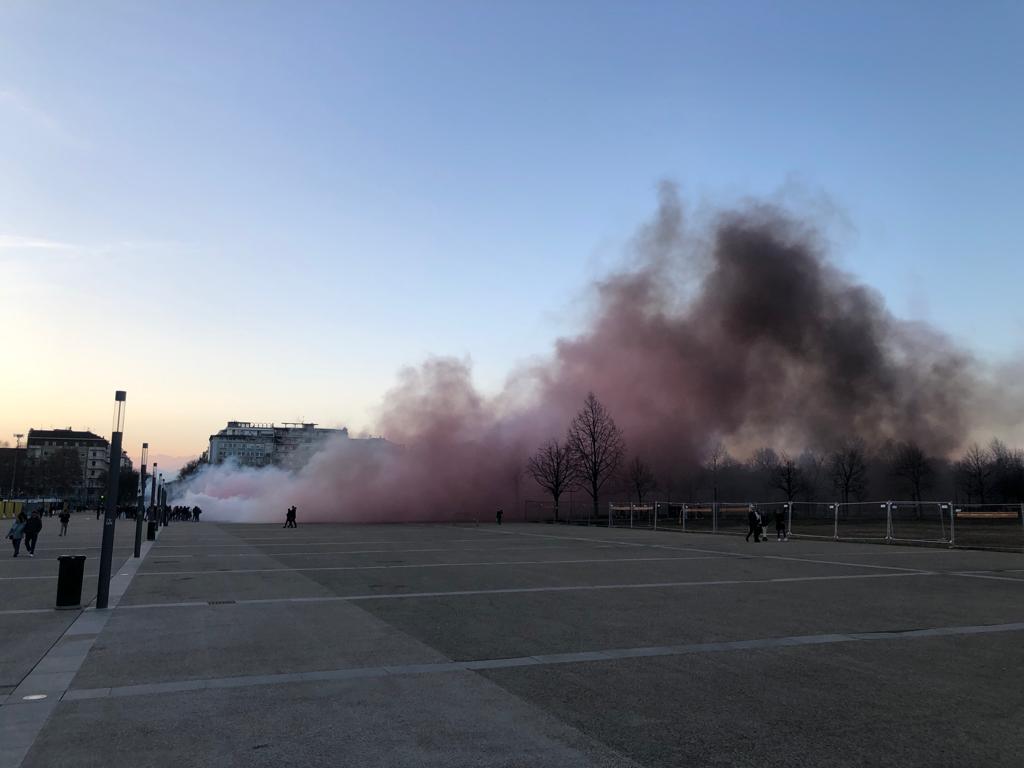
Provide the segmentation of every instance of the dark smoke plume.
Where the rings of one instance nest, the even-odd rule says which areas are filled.
[[[807,447],[826,449],[856,436],[873,445],[888,440],[914,440],[934,455],[946,455],[964,442],[972,426],[972,408],[984,383],[975,379],[973,358],[932,327],[898,320],[887,310],[879,294],[831,265],[820,236],[772,205],[754,204],[719,214],[707,231],[688,232],[674,186],[662,185],[658,214],[636,237],[632,265],[596,283],[594,312],[584,333],[558,341],[548,362],[515,372],[501,394],[488,398],[475,388],[466,362],[438,358],[401,372],[398,385],[385,396],[377,431],[404,448],[398,451],[362,449],[352,441],[337,441],[298,472],[211,467],[190,484],[185,503],[200,503],[213,519],[277,519],[288,504],[298,504],[308,520],[393,520],[471,518],[512,502],[527,456],[544,441],[561,436],[589,390],[595,392],[624,431],[629,451],[643,455],[663,480],[692,471],[711,442],[723,440],[740,453],[765,444],[794,451]]]

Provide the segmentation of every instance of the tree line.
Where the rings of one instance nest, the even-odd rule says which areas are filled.
[[[722,441],[713,441],[699,461],[680,462],[658,475],[647,458],[638,455],[627,456],[624,434],[605,407],[591,391],[569,425],[563,440],[550,439],[526,460],[526,473],[550,496],[556,521],[563,496],[570,490],[582,490],[589,496],[595,518],[600,515],[601,500],[634,500],[641,503],[656,489],[662,498],[699,502],[738,501],[837,501],[845,503],[886,499],[920,501],[929,499],[971,504],[1020,503],[1024,500],[1024,452],[995,439],[986,445],[971,444],[958,460],[935,456],[913,441],[889,441],[873,447],[860,438],[846,439],[826,450],[807,449],[796,455],[769,447],[758,448],[745,461],[732,456]]]
[[[16,460],[14,451],[4,451],[0,463],[0,496],[10,493],[13,481],[15,496],[42,496],[71,499],[77,496],[85,497],[85,476],[79,452],[73,448],[62,448],[54,451],[41,460],[31,460],[24,451]],[[122,469],[119,475],[119,504],[131,504],[138,498],[139,471]],[[98,496],[105,496],[107,491],[107,472],[103,471],[93,480]]]

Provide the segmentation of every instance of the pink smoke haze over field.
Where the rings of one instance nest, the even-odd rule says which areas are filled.
[[[547,362],[515,371],[501,393],[489,398],[474,388],[468,363],[440,357],[401,371],[396,387],[386,394],[376,430],[395,445],[334,439],[299,471],[210,466],[192,479],[176,502],[202,506],[205,520],[261,522],[283,520],[285,508],[297,504],[301,521],[406,521],[487,518],[500,505],[510,509],[521,494],[541,497],[522,473],[526,459],[543,441],[562,437],[589,390],[597,394],[623,431],[629,454],[643,456],[664,484],[685,483],[712,442],[723,440],[739,453],[766,444],[796,452],[808,447],[826,449],[847,438],[914,440],[935,456],[949,455],[975,430],[1007,418],[1012,409],[972,355],[929,326],[895,319],[876,292],[830,265],[816,230],[772,206],[753,204],[717,214],[711,224],[688,230],[674,187],[665,184],[656,217],[636,235],[629,267],[594,283],[595,305],[587,328],[576,337],[560,339]]]

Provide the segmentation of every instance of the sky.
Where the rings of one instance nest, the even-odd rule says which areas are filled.
[[[198,454],[226,420],[305,421],[372,431],[377,407],[401,368],[438,354],[470,359],[481,387],[496,392],[513,367],[549,353],[554,340],[582,327],[589,282],[621,261],[633,232],[655,209],[657,183],[669,178],[695,210],[756,198],[780,200],[824,227],[838,265],[879,289],[897,316],[931,322],[990,361],[1010,360],[1024,351],[1022,202],[1024,198],[1023,4],[1012,2],[480,2],[208,2],[3,0],[0,17],[0,442],[28,429],[73,426],[109,435],[114,389],[128,390],[125,445],[134,456],[143,440],[168,468]]]

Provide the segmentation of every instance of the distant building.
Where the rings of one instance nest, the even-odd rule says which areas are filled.
[[[107,474],[109,469],[109,444],[106,439],[89,431],[72,430],[70,427],[66,429],[49,430],[29,429],[27,443],[27,477],[33,477],[35,486],[46,491],[68,496],[71,500],[81,503],[98,503],[101,497],[105,495]],[[72,449],[77,453],[81,476],[65,488],[58,487],[71,479],[54,477],[47,473],[48,460],[58,452],[65,449]]]
[[[300,467],[328,439],[334,437],[348,439],[348,430],[319,428],[313,423],[285,423],[281,424],[229,421],[226,427],[209,438],[209,462],[215,464],[234,459],[240,465],[257,467],[271,465],[290,467]]]
[[[25,477],[27,462],[27,447],[0,447],[0,498],[15,498],[19,496],[26,484]]]

